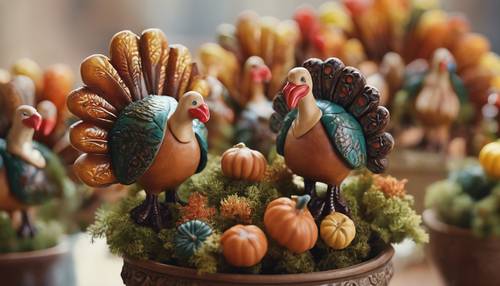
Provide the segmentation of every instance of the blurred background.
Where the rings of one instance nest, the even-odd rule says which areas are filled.
[[[178,1],[168,0],[145,0],[141,1],[127,0],[46,0],[42,1],[20,0],[15,1],[1,0],[0,5],[0,67],[9,67],[17,58],[26,57],[34,59],[43,67],[56,62],[62,62],[70,65],[76,73],[82,59],[93,53],[107,53],[108,41],[117,31],[128,29],[138,33],[147,28],[156,27],[164,31],[171,43],[181,43],[187,46],[194,52],[201,43],[214,40],[216,28],[220,23],[234,23],[237,16],[242,10],[249,9],[255,10],[259,15],[271,15],[281,19],[290,19],[297,7],[306,4],[316,7],[326,1],[309,1],[295,0],[279,1],[257,0],[215,0],[211,1],[189,0]],[[492,44],[492,51],[500,52],[500,33],[498,33],[498,12],[500,8],[500,1],[492,0],[471,1],[467,0],[441,0],[444,9],[450,11],[461,11],[469,17],[473,30],[487,36]]]

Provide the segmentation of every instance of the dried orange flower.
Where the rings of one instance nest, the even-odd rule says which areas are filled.
[[[408,180],[406,179],[399,180],[391,176],[374,175],[373,178],[373,183],[380,188],[381,191],[388,197],[402,197],[406,194],[405,190],[405,186]]]
[[[187,205],[180,207],[180,218],[177,224],[179,225],[190,220],[196,219],[201,220],[207,222],[211,221],[211,220],[215,214],[215,208],[208,206],[208,201],[206,197],[199,193],[195,192],[190,195]]]
[[[250,203],[248,199],[244,197],[240,197],[237,195],[231,195],[221,200],[220,213],[223,218],[236,220],[242,223],[251,223],[251,218],[252,210],[250,206]]]

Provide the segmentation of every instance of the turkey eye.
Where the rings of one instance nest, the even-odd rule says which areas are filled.
[[[27,116],[29,115],[25,112],[23,112],[22,114],[23,116]]]
[[[197,105],[197,101],[195,100],[193,100],[192,103],[193,106],[196,106]]]
[[[306,81],[305,77],[301,77],[300,80],[302,83],[306,83]]]

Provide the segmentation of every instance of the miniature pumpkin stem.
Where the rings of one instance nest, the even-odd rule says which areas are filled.
[[[300,210],[304,209],[307,205],[311,198],[311,196],[307,194],[306,195],[298,196],[294,196],[290,197],[295,201],[296,201],[296,209]]]
[[[242,142],[239,143],[233,146],[233,148],[246,148],[246,145]]]

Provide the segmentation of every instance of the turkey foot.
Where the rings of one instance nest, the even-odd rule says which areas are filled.
[[[344,214],[349,217],[350,217],[350,211],[348,206],[345,200],[341,197],[340,192],[340,187],[336,186],[332,186],[328,186],[330,197],[329,195],[330,200],[331,212],[333,212],[337,211]]]
[[[146,194],[146,198],[142,204],[131,210],[130,214],[132,219],[139,225],[149,227],[153,229],[157,232],[166,227],[167,222],[170,216],[168,209],[165,204],[158,202],[158,195],[150,194]]]
[[[32,225],[31,220],[26,210],[22,210],[21,213],[21,224],[17,232],[18,237],[23,238],[33,238],[37,232],[36,228]]]

